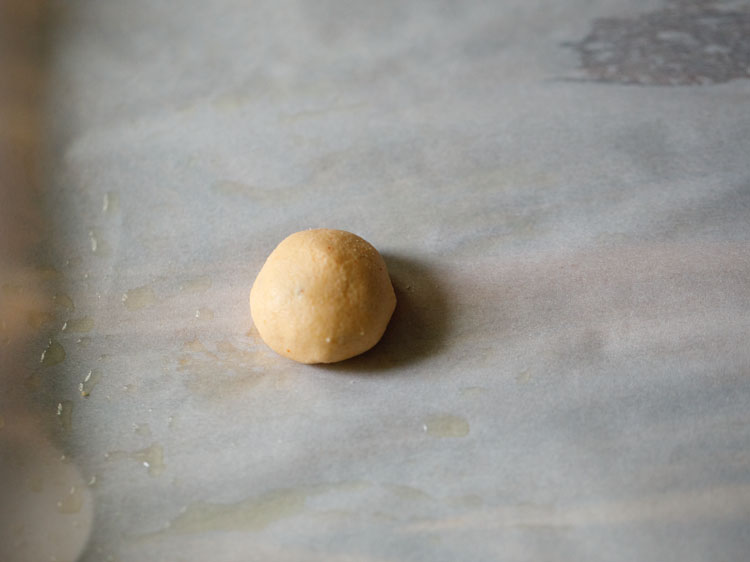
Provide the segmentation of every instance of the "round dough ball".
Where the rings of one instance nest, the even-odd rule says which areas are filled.
[[[295,233],[283,240],[270,255],[258,275],[250,292],[251,315],[258,331],[266,344],[279,354],[302,363],[329,363],[343,360],[367,351],[379,341],[384,332],[396,305],[395,294],[383,259],[373,246],[361,238],[344,230],[315,229]]]

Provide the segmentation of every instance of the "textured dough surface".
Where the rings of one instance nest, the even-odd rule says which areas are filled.
[[[250,293],[251,314],[256,327],[265,343],[279,354],[303,363],[329,363],[343,360],[367,351],[380,340],[395,308],[396,298],[384,261],[375,248],[365,240],[344,230],[314,229],[295,233],[283,240],[270,255],[258,275]]]

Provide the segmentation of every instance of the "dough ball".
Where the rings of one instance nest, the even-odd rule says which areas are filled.
[[[250,292],[250,305],[253,321],[264,342],[279,354],[302,363],[329,363],[343,360],[367,351],[379,341],[384,332],[396,305],[395,294],[383,259],[373,246],[361,238],[344,230],[315,229],[295,233],[283,240],[269,256],[258,275]]]

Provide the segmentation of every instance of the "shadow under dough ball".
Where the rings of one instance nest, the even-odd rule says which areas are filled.
[[[256,279],[250,293],[250,309],[255,326],[266,344],[279,354],[302,363],[332,363],[358,355],[373,347],[381,338],[395,308],[396,298],[384,260],[375,248],[365,240],[349,232],[329,229],[314,229],[295,233],[283,240],[268,257]]]

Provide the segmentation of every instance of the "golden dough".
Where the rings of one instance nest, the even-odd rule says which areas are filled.
[[[396,297],[383,259],[373,246],[361,238],[344,230],[315,229],[295,233],[283,240],[268,257],[256,279],[250,293],[251,314],[256,327],[265,343],[279,354],[302,363],[329,363],[343,360],[367,351],[380,340],[395,308]]]

